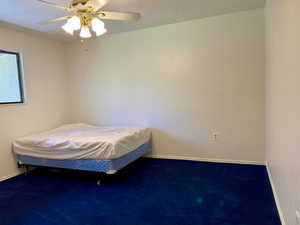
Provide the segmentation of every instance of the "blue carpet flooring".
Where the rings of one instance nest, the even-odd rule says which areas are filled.
[[[254,166],[197,162],[176,160],[150,159],[139,159],[115,175],[106,175],[102,178],[105,184],[97,187],[96,182],[99,175],[95,173],[76,171],[63,170],[59,172],[55,172],[44,169],[37,169],[26,176],[21,175],[0,183],[0,225],[7,225],[280,225],[279,219],[267,174],[265,166]]]

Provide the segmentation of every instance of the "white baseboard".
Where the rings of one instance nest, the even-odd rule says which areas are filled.
[[[11,178],[19,175],[23,173],[19,171],[17,172],[16,172],[12,174],[2,177],[0,177],[0,182]]]
[[[151,158],[155,158],[168,159],[185,160],[194,161],[207,162],[226,163],[238,164],[257,165],[266,165],[265,162],[254,161],[238,160],[224,159],[206,158],[193,157],[179,156],[161,155],[147,155],[144,157]]]
[[[266,166],[268,175],[271,185],[272,189],[276,204],[278,212],[280,217],[281,223],[282,225],[286,225],[286,224],[283,213],[282,209],[280,205],[279,197],[278,197],[274,182],[273,181],[272,175],[270,169],[268,165],[268,163],[266,163]]]

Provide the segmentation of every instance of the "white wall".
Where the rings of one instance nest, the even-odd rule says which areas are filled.
[[[68,46],[69,81],[71,85],[72,99],[73,103],[71,109],[75,121],[107,125],[124,124],[139,124],[153,128],[154,155],[165,155],[207,158],[215,158],[235,160],[264,161],[264,35],[264,23],[263,10],[260,9],[164,26],[102,37],[82,44],[76,42]],[[212,141],[212,132],[220,133],[218,141]]]
[[[55,127],[68,121],[67,112],[67,99],[68,95],[66,89],[66,71],[64,63],[64,56],[63,45],[55,41],[51,41],[41,37],[6,28],[0,28],[0,49],[21,52],[23,56],[24,72],[25,77],[26,91],[28,102],[27,104],[9,105],[0,105],[0,180],[5,177],[13,175],[17,173],[16,164],[12,157],[11,148],[12,141],[16,138],[25,135],[35,132]]]
[[[266,69],[267,99],[266,116],[267,120],[266,133],[267,159],[270,169],[286,222],[289,225],[295,225],[295,211],[300,209],[300,165],[299,160],[300,156],[299,147],[300,133],[299,135],[300,124],[299,120],[300,110],[299,100],[300,92],[300,69],[299,65],[300,55],[300,16],[299,12],[300,6],[300,1],[296,0],[268,0],[266,8],[266,37],[267,56]]]

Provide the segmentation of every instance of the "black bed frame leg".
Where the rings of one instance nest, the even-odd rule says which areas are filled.
[[[103,175],[105,174],[101,173],[100,173],[98,178],[97,181],[97,186],[101,186],[103,183]]]
[[[25,165],[25,175],[28,175],[29,170],[29,166]]]
[[[24,167],[25,169],[24,174],[27,175],[29,171],[29,166],[27,165],[22,164],[19,160],[17,163],[17,167],[20,168]]]
[[[17,162],[17,167],[20,168],[22,167],[22,165],[20,161]]]

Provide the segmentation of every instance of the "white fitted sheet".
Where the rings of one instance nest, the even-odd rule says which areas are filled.
[[[49,159],[96,159],[100,160],[109,159],[116,159],[134,150],[150,140],[151,133],[150,129],[141,127],[101,127],[84,124],[68,124],[55,129],[17,139],[13,144],[13,151],[17,154]]]

